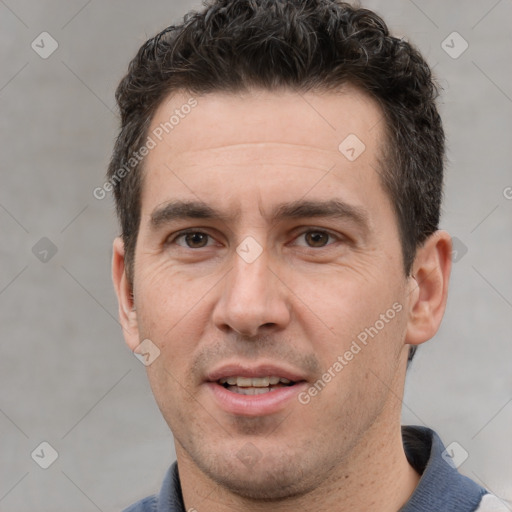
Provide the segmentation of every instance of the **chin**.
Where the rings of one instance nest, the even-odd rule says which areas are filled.
[[[236,455],[230,454],[227,458],[224,454],[218,456],[213,464],[205,463],[205,459],[196,462],[203,472],[217,484],[246,499],[259,500],[281,500],[305,494],[316,486],[316,481],[306,482],[304,475],[310,474],[315,475],[314,470],[307,471],[299,461],[289,454],[278,459],[278,454],[264,456],[252,464],[244,464]]]
[[[309,490],[298,478],[302,477],[295,472],[287,472],[278,474],[266,471],[262,474],[253,470],[247,470],[245,475],[236,475],[232,474],[224,475],[216,475],[216,483],[236,494],[246,499],[259,500],[268,500],[277,501],[306,494]]]

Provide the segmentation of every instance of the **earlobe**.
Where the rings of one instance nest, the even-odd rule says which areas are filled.
[[[137,324],[137,315],[134,304],[132,291],[132,287],[126,275],[125,256],[124,245],[122,239],[118,236],[113,243],[112,276],[119,306],[118,309],[119,319],[122,327],[125,340],[127,344],[132,351],[139,345],[139,336]]]
[[[409,316],[405,342],[412,345],[418,345],[432,338],[439,328],[446,306],[449,280],[451,269],[451,257],[452,245],[450,235],[445,231],[435,231],[417,251],[410,278],[409,307]]]

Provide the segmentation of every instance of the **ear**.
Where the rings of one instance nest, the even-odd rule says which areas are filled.
[[[445,231],[435,231],[417,251],[410,276],[409,315],[405,342],[412,345],[418,345],[432,338],[439,328],[446,306],[452,259],[452,243],[450,235]]]
[[[119,236],[113,243],[112,276],[119,306],[119,317],[125,341],[132,352],[140,344],[137,320],[137,315],[133,301],[132,288],[126,274],[124,243]]]

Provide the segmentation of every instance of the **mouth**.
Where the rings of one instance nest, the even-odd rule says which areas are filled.
[[[236,364],[232,364],[211,372],[207,377],[205,384],[215,404],[229,414],[247,416],[262,416],[276,413],[288,407],[292,407],[295,399],[300,391],[307,387],[306,379],[297,372],[270,364],[255,367]]]
[[[235,393],[243,395],[258,395],[273,392],[281,388],[295,385],[295,382],[283,377],[276,376],[256,377],[256,378],[237,376],[232,376],[230,377],[225,377],[218,380],[217,383],[229,391]]]

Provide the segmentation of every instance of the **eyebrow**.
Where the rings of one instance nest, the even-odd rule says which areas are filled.
[[[285,203],[277,206],[271,217],[273,223],[284,219],[307,218],[313,218],[317,217],[346,219],[351,221],[368,231],[369,227],[369,217],[367,211],[363,208],[359,206],[353,205],[337,199],[331,199],[324,201],[314,201],[300,200],[289,203]]]
[[[156,208],[151,214],[150,223],[151,227],[156,230],[163,225],[177,220],[194,219],[217,219],[226,222],[231,219],[227,216],[202,202],[194,201],[170,201],[161,206]]]
[[[313,218],[322,218],[345,219],[351,221],[367,232],[370,226],[368,213],[364,208],[336,199],[331,199],[326,201],[306,200],[299,200],[288,203],[279,204],[273,210],[268,220],[273,223],[288,219]],[[228,215],[204,203],[197,201],[170,201],[156,208],[152,213],[150,219],[150,226],[153,230],[157,230],[164,225],[178,220],[195,219],[205,219],[218,220],[227,223],[240,216],[239,210],[233,215]]]

